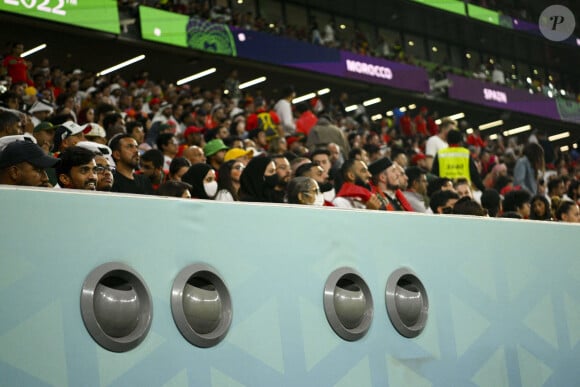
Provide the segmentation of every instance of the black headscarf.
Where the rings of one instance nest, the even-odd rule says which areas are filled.
[[[204,163],[196,163],[190,167],[186,173],[181,177],[182,181],[187,183],[191,185],[190,193],[193,198],[204,199],[211,199],[207,194],[205,190],[203,181],[207,174],[212,168],[208,164]]]
[[[252,158],[243,171],[240,177],[240,201],[263,202],[272,202],[272,189],[266,186],[264,177],[264,173],[267,167],[272,161],[271,157],[264,156]]]

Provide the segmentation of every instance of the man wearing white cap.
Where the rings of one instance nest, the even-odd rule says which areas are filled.
[[[105,129],[97,123],[91,123],[93,122],[83,125],[83,131],[88,130],[85,134],[85,138],[89,141],[95,142],[99,144],[106,145],[107,143],[107,135]]]
[[[33,127],[35,127],[43,121],[47,121],[54,111],[54,109],[51,104],[47,100],[40,99],[34,103],[28,111],[31,116],[31,120],[33,124]]]
[[[55,132],[53,150],[55,154],[59,153],[70,147],[75,146],[79,142],[85,140],[85,134],[89,132],[91,128],[87,128],[79,125],[72,121],[67,121],[56,128]]]

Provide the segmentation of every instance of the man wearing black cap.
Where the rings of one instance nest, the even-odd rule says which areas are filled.
[[[462,178],[475,185],[479,190],[483,192],[485,188],[478,170],[473,159],[470,154],[470,151],[466,148],[461,146],[463,134],[457,130],[450,130],[447,135],[447,139],[449,147],[438,151],[433,162],[432,173],[437,176],[444,177],[455,180]]]
[[[18,141],[10,144],[0,153],[0,184],[24,186],[32,186],[51,187],[45,169],[54,167],[60,160],[46,155],[42,149],[37,145],[31,142],[25,141]]]
[[[381,209],[391,211],[413,211],[412,207],[408,202],[400,189],[400,180],[402,176],[400,167],[388,158],[384,157],[375,161],[369,165],[369,171],[372,175],[373,191],[380,196],[382,203]]]

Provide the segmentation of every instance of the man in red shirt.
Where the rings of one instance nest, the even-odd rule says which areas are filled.
[[[28,63],[24,58],[20,57],[24,50],[24,45],[19,42],[13,44],[12,49],[10,54],[5,57],[2,63],[3,67],[5,67],[8,74],[12,79],[13,84],[24,82],[30,86],[34,85],[28,74]]]

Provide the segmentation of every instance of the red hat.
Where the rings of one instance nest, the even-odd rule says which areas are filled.
[[[161,102],[162,101],[158,98],[153,98],[149,101],[149,105],[160,104]]]
[[[189,135],[197,133],[203,133],[204,131],[204,129],[199,127],[194,126],[190,126],[185,129],[183,136],[186,137]]]
[[[416,153],[412,158],[412,164],[416,165],[420,159],[421,160],[426,159],[426,155],[422,153]]]

